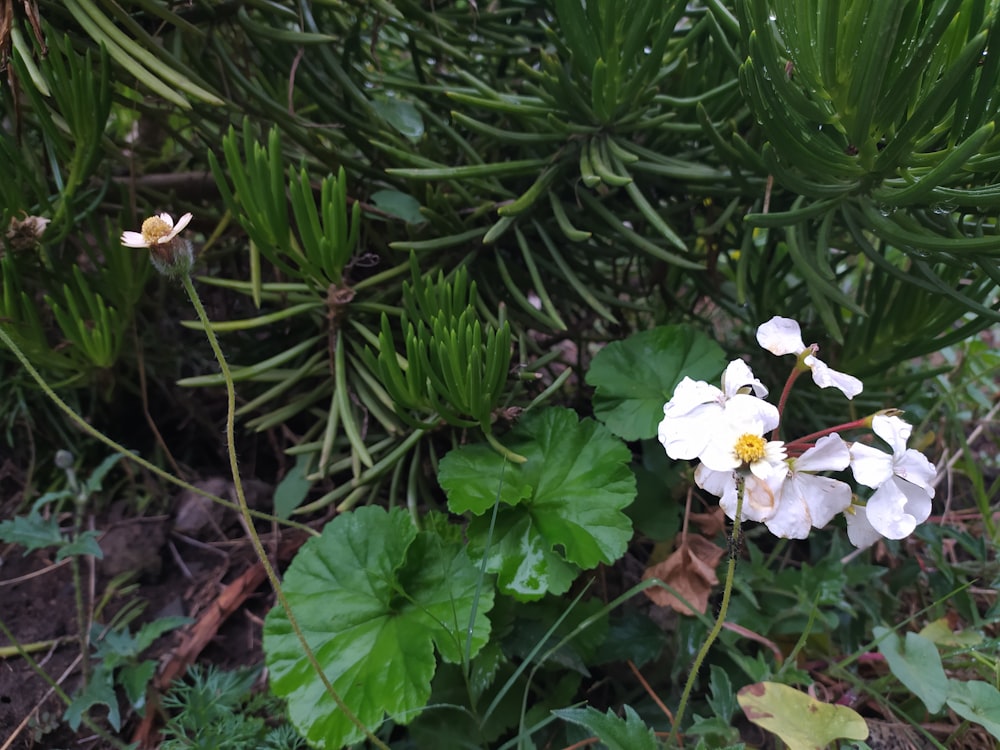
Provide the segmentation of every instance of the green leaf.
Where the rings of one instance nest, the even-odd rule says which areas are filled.
[[[710,685],[711,695],[708,699],[708,703],[716,716],[729,723],[739,707],[728,673],[717,665],[713,664],[710,669]]]
[[[448,496],[449,509],[457,513],[468,511],[481,516],[470,523],[468,534],[473,554],[487,555],[489,571],[499,573],[501,589],[522,600],[538,599],[547,592],[564,593],[575,576],[575,565],[586,570],[616,560],[624,553],[632,533],[631,522],[621,510],[635,500],[636,481],[628,466],[631,452],[602,425],[591,420],[579,421],[575,413],[566,409],[552,408],[530,413],[509,435],[504,445],[529,459],[523,465],[512,464],[485,445],[464,446],[448,453],[439,465],[439,481]],[[492,516],[486,512],[498,498],[501,503],[490,547],[486,549]]]
[[[184,616],[169,616],[157,619],[142,626],[135,635],[136,651],[136,656],[152,645],[155,640],[165,633],[193,622],[191,618]]]
[[[393,98],[372,100],[372,105],[377,114],[385,121],[401,134],[411,139],[418,139],[424,134],[424,123],[421,115],[414,105],[408,102]]]
[[[60,533],[58,522],[54,516],[44,520],[37,510],[33,509],[27,516],[16,516],[10,520],[0,522],[0,541],[25,545],[25,555],[36,549],[52,546],[62,545],[64,541]]]
[[[1000,740],[1000,692],[994,686],[982,681],[961,682],[956,680],[949,680],[949,694],[947,700],[947,705],[964,719],[981,724],[991,735]]]
[[[98,559],[103,559],[103,552],[98,543],[97,539],[100,533],[96,531],[90,530],[82,533],[73,541],[62,544],[56,555],[56,562],[70,555],[90,555]]]
[[[110,470],[123,456],[121,453],[114,453],[105,458],[101,463],[91,474],[87,480],[86,484],[89,495],[101,490],[103,479]]]
[[[654,437],[657,433],[657,426],[663,417],[663,406],[670,399],[677,384],[687,375],[696,380],[715,381],[726,366],[725,353],[716,343],[695,328],[684,325],[671,325],[637,333],[622,341],[610,343],[596,355],[586,377],[586,382],[596,388],[593,402],[595,414],[612,432],[627,440],[633,440]]]
[[[280,519],[288,519],[293,511],[300,506],[305,499],[312,485],[311,481],[307,479],[307,471],[312,459],[312,455],[303,453],[297,457],[295,466],[291,469],[276,487],[274,493],[274,513]]]
[[[300,550],[284,578],[284,592],[319,662],[342,699],[367,727],[376,727],[387,714],[400,724],[413,720],[428,699],[435,668],[434,648],[447,661],[460,662],[469,636],[473,655],[487,642],[490,626],[485,614],[492,608],[493,594],[488,586],[479,591],[479,574],[459,545],[446,543],[434,533],[418,533],[405,510],[386,511],[373,505],[337,517]],[[282,608],[277,606],[268,614],[264,631],[264,646],[273,692],[288,699],[291,721],[314,747],[335,748],[361,740],[363,734],[339,711],[309,664]],[[475,605],[476,616],[470,630],[470,617]]]
[[[132,707],[138,710],[143,708],[145,702],[146,688],[156,671],[157,662],[153,660],[146,660],[138,664],[125,666],[120,671],[118,678]]]
[[[624,705],[625,718],[617,717],[610,708],[605,715],[590,706],[584,709],[560,709],[552,712],[566,721],[584,726],[600,739],[611,750],[656,750],[658,746],[653,730],[646,725],[632,708]]]
[[[777,735],[787,744],[790,750],[822,750],[834,740],[842,738],[862,740],[867,738],[869,731],[865,720],[853,710],[846,706],[823,703],[800,691],[782,684],[770,682],[761,682],[746,686],[739,691],[737,699],[748,719],[755,724]]]
[[[922,700],[929,712],[935,713],[941,710],[948,696],[948,679],[945,674],[939,653],[933,642],[913,632],[906,633],[905,643],[901,640],[898,635],[886,628],[877,627],[872,630],[875,637],[880,639],[879,650],[886,659],[890,669],[896,678],[913,693]]]
[[[106,669],[99,665],[93,671],[90,681],[84,689],[75,696],[65,711],[63,718],[75,732],[82,722],[83,715],[87,713],[91,707],[102,704],[108,707],[108,715],[107,720],[117,732],[121,727],[121,720],[117,698],[114,691],[113,673],[110,669]]]
[[[412,224],[422,224],[427,222],[427,218],[420,212],[421,204],[411,195],[394,190],[380,190],[373,193],[370,197],[370,201],[383,212]]]

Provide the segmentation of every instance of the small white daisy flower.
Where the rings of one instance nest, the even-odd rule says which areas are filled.
[[[150,260],[160,273],[171,276],[189,272],[193,263],[193,251],[190,242],[178,237],[179,233],[184,230],[192,219],[192,213],[186,213],[179,218],[176,224],[168,213],[162,213],[144,220],[140,232],[124,231],[121,236],[121,245],[132,248],[148,248],[150,252]]]
[[[168,213],[163,213],[146,219],[143,223],[140,232],[124,231],[121,237],[121,244],[127,247],[136,248],[151,248],[157,245],[169,244],[188,224],[192,218],[192,213],[186,213],[180,217],[176,225]]]

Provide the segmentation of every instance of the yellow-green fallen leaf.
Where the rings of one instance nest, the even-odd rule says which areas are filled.
[[[738,692],[738,701],[748,719],[755,724],[775,734],[788,745],[790,750],[821,750],[836,739],[862,740],[867,738],[869,733],[865,720],[857,713],[848,707],[820,702],[807,694],[785,685],[769,682],[762,682],[746,686]]]
[[[984,639],[981,635],[972,631],[963,631],[953,632],[949,626],[946,617],[927,624],[918,634],[939,646],[950,647],[966,647],[978,645]]]

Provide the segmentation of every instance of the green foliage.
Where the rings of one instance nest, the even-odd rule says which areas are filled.
[[[407,514],[373,507],[359,509],[328,524],[320,537],[310,540],[296,557],[283,582],[284,593],[331,683],[364,724],[376,727],[387,713],[399,723],[409,723],[426,704],[435,667],[434,650],[448,663],[465,663],[487,643],[490,626],[486,616],[492,605],[492,588],[482,586],[478,575],[462,548],[430,532],[417,532]],[[281,607],[269,612],[263,637],[273,691],[289,700],[290,718],[302,734],[317,747],[338,747],[362,738],[358,728],[338,711],[309,665]]]
[[[687,326],[661,326],[609,344],[598,353],[586,375],[588,385],[595,387],[594,402],[595,416],[617,435],[628,441],[654,437],[657,425],[662,418],[662,409],[683,377],[712,382],[718,379],[726,364],[723,351],[716,343],[697,330]]]
[[[780,3],[747,0],[738,4],[748,55],[740,70],[740,83],[766,137],[760,154],[769,173],[795,196],[788,207],[745,217],[752,226],[783,227],[788,251],[827,328],[840,338],[837,305],[851,307],[851,300],[837,290],[837,280],[848,266],[831,260],[836,249],[863,255],[889,274],[975,309],[984,321],[997,319],[996,301],[989,290],[963,288],[974,265],[995,281],[1000,240],[994,223],[975,218],[998,205],[992,174],[1000,141],[993,135],[998,111],[994,95],[1000,68],[985,52],[1000,32],[996,10],[960,0],[940,0],[913,8],[892,2]],[[887,247],[910,254],[911,262],[900,265],[891,260]]]
[[[73,456],[65,451],[56,457],[57,465],[66,472],[67,485],[64,489],[46,493],[37,499],[30,508],[27,516],[16,516],[12,519],[0,521],[0,541],[24,545],[24,555],[36,549],[51,547],[57,548],[56,561],[71,555],[89,555],[101,560],[103,553],[97,542],[100,533],[92,530],[84,531],[75,528],[67,539],[60,526],[57,514],[51,512],[43,516],[41,511],[46,505],[54,504],[57,510],[64,505],[80,507],[87,504],[93,494],[100,492],[105,476],[122,457],[119,453],[108,456],[90,475],[85,482],[80,483],[72,467]]]
[[[369,725],[408,725],[405,740],[443,748],[569,744],[571,732],[593,731],[609,744],[649,744],[649,727],[668,726],[651,701],[634,692],[609,663],[629,660],[662,677],[650,689],[675,706],[679,683],[708,627],[693,619],[661,632],[634,602],[606,604],[584,588],[582,572],[597,569],[606,601],[630,587],[655,551],[650,544],[692,532],[682,511],[691,473],[652,442],[664,403],[683,376],[713,381],[728,358],[745,355],[755,325],[777,313],[803,320],[809,340],[834,340],[823,360],[865,378],[866,393],[851,403],[859,416],[898,402],[963,453],[955,467],[967,481],[983,527],[922,530],[924,571],[908,556],[892,572],[858,560],[843,565],[839,541],[821,549],[752,535],[742,550],[730,620],[777,645],[766,648],[726,631],[710,657],[708,686],[694,690],[695,724],[702,747],[734,746],[735,693],[748,680],[807,684],[800,652],[826,663],[862,649],[874,627],[898,620],[898,597],[934,595],[978,628],[997,615],[957,586],[972,575],[990,579],[997,481],[991,450],[966,436],[993,404],[996,365],[988,342],[969,342],[998,319],[998,56],[987,54],[1000,41],[996,3],[837,1],[178,4],[38,0],[47,56],[18,9],[11,26],[11,86],[0,93],[0,327],[63,394],[74,388],[88,419],[106,431],[135,411],[139,371],[184,426],[216,419],[222,381],[175,324],[174,288],[154,292],[142,253],[118,246],[122,222],[189,210],[215,330],[235,365],[241,425],[290,455],[296,464],[273,493],[279,516],[308,515],[335,503],[340,514],[302,550],[288,574],[286,588],[320,660],[348,705]],[[331,747],[362,737],[324,692],[280,608],[270,614],[265,642],[274,691],[290,698],[294,724],[311,740]],[[281,745],[246,702],[246,679],[197,678],[175,746]],[[97,554],[87,534],[69,542],[41,508],[70,495],[45,495],[26,516],[0,522],[0,538],[64,555]],[[100,664],[75,716],[88,704],[115,704],[115,684],[136,697],[150,670],[136,653]],[[33,436],[63,428],[23,396],[29,379],[6,350],[8,443],[15,419],[34,419]],[[993,731],[996,703],[984,681],[944,685],[947,707]],[[785,424],[819,422],[835,407],[826,393],[811,398]],[[897,662],[901,685],[894,698],[922,694]],[[828,667],[860,693],[879,689]],[[213,714],[207,692],[220,689],[226,709]],[[566,708],[586,696],[602,708]]]
[[[420,275],[415,256],[411,255],[412,284],[403,283],[402,292],[404,310],[400,324],[405,336],[406,360],[399,361],[388,316],[383,313],[379,338],[378,357],[368,354],[369,365],[379,376],[396,405],[396,413],[416,427],[430,428],[438,418],[457,427],[479,426],[485,434],[490,435],[493,410],[498,407],[505,390],[511,355],[511,333],[505,320],[499,327],[481,323],[476,311],[478,297],[475,282],[469,283],[466,269],[460,267],[450,283],[440,272],[436,281],[428,282]],[[423,411],[423,423],[406,417],[405,409]]]
[[[115,689],[116,684],[121,686],[130,705],[137,710],[144,706],[147,685],[155,673],[157,662],[153,660],[139,660],[140,655],[161,635],[191,622],[187,617],[164,617],[145,624],[133,635],[126,626],[104,630],[96,622],[92,628],[91,638],[95,646],[94,657],[96,664],[89,681],[67,707],[64,718],[74,730],[78,728],[84,714],[96,705],[102,704],[108,707],[108,720],[117,732],[121,727],[121,719]]]
[[[487,558],[487,569],[498,574],[501,591],[527,602],[548,593],[565,594],[580,570],[612,563],[624,553],[631,534],[631,523],[622,511],[635,498],[635,479],[628,467],[630,457],[625,445],[612,436],[606,428],[590,420],[579,421],[575,414],[565,409],[549,408],[527,415],[508,437],[507,444],[528,460],[522,464],[512,464],[483,445],[467,445],[448,453],[440,463],[438,480],[448,495],[449,507],[455,513],[471,512],[475,516],[467,530],[472,551]],[[498,500],[501,505],[492,516],[490,510]],[[496,477],[496,482],[484,483],[483,477]]]
[[[184,682],[176,683],[163,698],[162,706],[172,713],[162,731],[164,737],[160,747],[164,750],[185,750],[189,748],[203,750],[238,750],[249,746],[263,750],[297,750],[305,748],[304,740],[286,723],[270,729],[274,721],[285,709],[275,697],[265,693],[255,694],[251,690],[260,673],[258,668],[225,671],[212,667],[204,668],[194,665]]]
[[[884,656],[893,675],[908,689],[922,701],[928,712],[933,714],[941,711],[945,704],[965,719],[982,725],[995,739],[1000,739],[1000,692],[992,683],[979,680],[969,680],[965,681],[948,678],[943,667],[941,657],[934,643],[921,635],[912,632],[906,633],[904,641],[895,632],[883,627],[875,627],[873,633],[879,641],[879,651]]]
[[[626,705],[624,718],[617,717],[610,709],[605,715],[590,707],[583,709],[564,709],[552,712],[564,720],[582,725],[588,729],[611,750],[655,750],[658,746],[653,733],[645,724],[631,707]]]

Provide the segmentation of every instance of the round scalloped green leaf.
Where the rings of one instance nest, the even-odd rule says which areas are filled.
[[[800,691],[782,684],[770,682],[761,682],[746,686],[738,692],[737,699],[748,719],[755,724],[775,734],[788,745],[789,750],[821,750],[837,739],[865,740],[869,734],[866,722],[858,713],[846,706],[823,703]]]
[[[670,399],[677,384],[685,377],[712,382],[718,379],[726,365],[725,353],[714,341],[695,328],[684,325],[662,326],[635,334],[622,341],[610,343],[596,355],[586,376],[586,382],[596,389],[593,401],[595,416],[613,432],[626,440],[636,440],[654,437],[663,415],[663,406]]]
[[[588,569],[617,560],[625,551],[633,532],[629,518],[622,511],[636,496],[636,481],[629,467],[631,452],[606,427],[589,419],[579,420],[575,413],[567,409],[551,408],[529,413],[504,441],[505,445],[528,459],[525,464],[512,464],[484,445],[463,446],[448,453],[439,464],[439,480],[448,497],[449,509],[456,513],[469,511],[481,517],[472,520],[468,532],[472,553],[485,553],[493,505],[499,500],[501,504],[487,555],[488,570],[498,573],[502,590],[522,600],[538,599],[546,593],[562,593],[568,589],[579,568]]]
[[[406,511],[366,507],[333,519],[320,535],[303,546],[286,573],[282,587],[313,652],[338,694],[364,725],[374,730],[388,715],[401,724],[410,722],[427,702],[436,665],[435,647],[442,658],[453,663],[461,661],[473,605],[477,607],[472,630],[472,655],[487,642],[490,626],[486,614],[493,606],[493,592],[488,585],[479,590],[479,574],[460,545],[448,543],[432,532],[417,533]],[[362,739],[364,734],[339,710],[310,665],[281,605],[269,612],[264,629],[264,648],[273,692],[287,699],[291,721],[313,747],[338,748]]]

